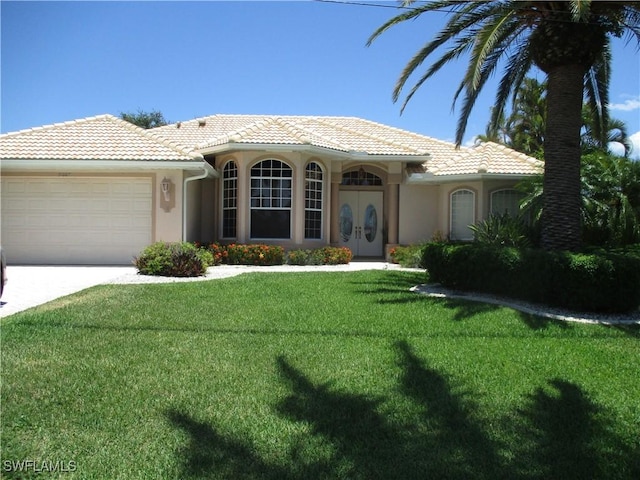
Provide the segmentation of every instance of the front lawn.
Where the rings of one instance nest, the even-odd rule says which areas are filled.
[[[236,479],[352,479],[457,478],[461,479],[640,478],[640,332],[636,327],[619,328],[553,322],[492,305],[429,298],[409,292],[409,287],[424,282],[423,274],[396,270],[346,273],[257,273],[221,280],[178,284],[100,286],[2,320],[1,464],[2,478],[161,479],[217,478]]]

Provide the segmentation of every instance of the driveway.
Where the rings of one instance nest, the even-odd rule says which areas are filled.
[[[7,270],[7,281],[0,303],[0,317],[4,317],[99,284],[109,283],[120,277],[135,274],[135,267],[119,266],[14,266],[8,265]]]

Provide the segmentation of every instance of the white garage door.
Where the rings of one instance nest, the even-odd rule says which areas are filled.
[[[54,177],[6,177],[2,177],[1,205],[1,241],[9,263],[46,264],[131,264],[132,259],[152,240],[152,187],[150,178]]]

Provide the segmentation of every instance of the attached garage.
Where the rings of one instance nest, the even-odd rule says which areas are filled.
[[[152,180],[151,176],[131,177],[66,177],[2,176],[1,234],[3,247],[13,263],[54,264],[130,264],[133,257],[152,241],[153,222],[152,217],[153,207]]]
[[[215,174],[199,153],[110,115],[93,117],[0,135],[0,239],[9,264],[30,264],[129,265],[144,247],[155,241],[182,241],[186,227],[194,227],[184,218],[187,207],[184,185]]]

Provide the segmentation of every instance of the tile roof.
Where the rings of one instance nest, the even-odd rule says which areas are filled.
[[[542,172],[542,163],[506,147],[490,142],[473,148],[463,147],[457,149],[453,143],[355,117],[327,116],[225,115],[220,114],[145,130],[111,115],[103,115],[0,135],[0,158],[20,160],[119,160],[142,161],[203,161],[201,153],[213,150],[221,152],[250,145],[268,150],[270,146],[293,146],[318,148],[346,155],[367,155],[370,160],[391,158],[412,164],[408,174],[436,177],[463,175],[496,174],[528,175]]]
[[[111,115],[102,115],[83,119],[40,127],[0,135],[0,159],[50,160],[112,160],[135,161],[193,161],[202,162],[202,156],[194,150],[180,146],[157,135]]]
[[[247,144],[263,145],[267,150],[270,145],[312,146],[347,153],[364,153],[374,160],[376,156],[395,156],[408,162],[423,162],[423,172],[428,172],[435,176],[483,174],[520,174],[527,175],[540,173],[543,164],[537,160],[495,143],[487,143],[471,148],[466,147],[456,148],[454,144],[404,130],[355,117],[322,116],[229,115],[219,114],[156,128],[153,131],[173,142],[185,145],[191,145],[202,152],[216,147],[233,149],[234,144]]]

